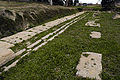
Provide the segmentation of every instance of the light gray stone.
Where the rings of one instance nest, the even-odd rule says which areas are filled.
[[[8,17],[6,18],[13,20],[14,22],[16,18],[16,14],[14,10],[4,10],[3,13],[4,17]]]
[[[7,49],[14,46],[14,45],[6,42],[0,41],[0,48],[7,48]]]
[[[92,33],[91,31],[90,37],[93,38],[101,38],[101,34],[102,33],[98,32],[93,31]]]
[[[88,78],[86,77],[91,78],[93,78],[97,80],[101,80],[101,79],[99,75],[101,74],[102,70],[102,66],[101,62],[102,58],[102,54],[95,53],[91,52],[83,52],[80,59],[79,63],[76,68],[77,70],[77,71],[76,75],[80,77],[83,77]]]
[[[27,50],[25,49],[23,49],[21,50],[16,53],[15,52],[15,56],[19,56],[20,55]]]
[[[100,24],[96,23],[94,22],[96,21],[89,21],[84,25],[87,26],[96,27],[100,27]]]
[[[14,53],[11,49],[1,48],[0,49],[0,66],[4,65],[5,64],[9,61],[13,59],[15,56],[14,57]]]
[[[0,49],[0,55],[1,57],[5,57],[9,55],[14,53],[11,49],[1,48]]]
[[[115,14],[113,17],[113,19],[119,19],[120,18],[120,14]]]

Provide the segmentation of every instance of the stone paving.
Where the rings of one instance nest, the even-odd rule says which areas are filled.
[[[119,19],[120,17],[120,12],[118,15],[118,13],[114,15],[113,18],[114,19]]]
[[[0,41],[0,66],[1,66],[3,65],[17,56],[21,54],[25,51],[27,50],[26,49],[21,50],[16,53],[15,53],[9,48],[14,46],[14,44],[22,42],[24,40],[26,40],[34,36],[39,33],[49,29],[54,26],[59,24],[65,21],[66,21],[66,17],[68,21],[69,20],[80,15],[84,13],[85,12],[79,12],[79,13],[71,15],[72,16],[69,16],[65,17],[60,19],[62,20],[58,19],[57,20],[46,23],[45,25],[48,25],[43,27],[42,25],[40,26],[35,27],[31,29],[21,32],[18,33],[14,35],[0,39],[3,41]],[[39,40],[34,43],[28,46],[27,48],[30,48],[34,47],[36,45],[42,41],[40,40]],[[52,35],[54,34],[51,34],[47,35],[44,37],[42,38],[46,38],[45,39],[49,37],[51,35]],[[54,33],[60,30],[61,29],[62,29],[61,27],[59,30],[58,28],[55,32],[54,30]],[[28,52],[31,51],[31,49],[29,49],[29,51],[27,49]],[[72,21],[77,20],[77,18],[75,19]],[[68,23],[65,24],[68,25]],[[65,26],[62,27],[64,28]],[[32,36],[27,36],[30,35]]]
[[[101,38],[101,33],[99,32],[93,31],[92,33],[91,31],[90,37],[93,38]]]
[[[89,21],[84,25],[87,26],[96,27],[100,27],[100,24],[96,23],[94,22],[96,21]]]
[[[23,41],[31,38],[37,34],[38,34],[51,28],[61,23],[71,19],[77,16],[79,16],[79,15],[84,13],[85,12],[81,12],[68,16],[64,17],[53,21],[51,21],[47,23],[46,23],[43,25],[38,26],[25,31],[20,32],[11,36],[0,39],[6,42],[14,44],[19,43]]]
[[[99,75],[101,74],[102,70],[102,66],[101,62],[102,58],[102,54],[90,52],[83,52],[80,59],[79,63],[76,68],[77,70],[77,71],[76,75],[79,76],[91,78],[95,78],[97,80],[101,80],[100,76]]]
[[[7,59],[13,59],[14,58],[13,54],[15,53],[10,49],[9,48],[14,46],[14,45],[9,43],[0,41],[0,65],[1,67],[4,63],[5,62],[9,60]]]
[[[80,77],[90,78],[98,80],[102,80],[101,79],[99,75],[101,74],[102,70],[102,62],[101,64],[102,58],[102,54],[91,52],[83,52],[81,56],[80,60],[76,68],[77,70],[76,75]],[[85,25],[85,26],[100,27],[100,24],[94,22],[99,20],[100,19],[94,19],[96,20],[94,21],[88,21]],[[101,33],[99,32],[93,31],[92,33],[91,31],[90,37],[93,38],[98,38],[96,39],[101,38]],[[96,18],[97,15],[98,17],[98,13],[94,13],[93,16],[95,18]]]
[[[26,55],[30,54],[30,51],[35,51],[37,50],[44,45],[47,44],[49,41],[53,40],[56,36],[58,36],[59,34],[63,33],[69,26],[77,22],[79,20],[79,17],[78,18],[76,18],[73,20],[69,22],[69,24],[67,23],[61,27],[53,32],[54,34],[55,32],[60,31],[57,34],[52,37],[39,45],[37,47],[33,48],[36,45],[41,41],[41,39],[37,41],[29,46],[28,47],[31,48],[31,49],[28,50],[27,53],[22,56],[21,56],[21,58],[18,59],[14,62],[13,63],[6,67],[5,65],[4,70],[3,71],[6,71],[9,70],[11,67],[14,67],[20,59],[21,60],[22,58],[25,57]],[[18,54],[22,54],[23,52],[26,51],[26,49],[24,49],[18,52],[18,53],[16,53],[17,56]],[[48,33],[47,37],[43,37],[45,40],[48,36],[50,36]],[[83,19],[85,16],[82,17],[80,19]],[[60,29],[62,29],[60,30]],[[51,33],[50,33],[51,34]],[[32,48],[33,48],[33,49]]]

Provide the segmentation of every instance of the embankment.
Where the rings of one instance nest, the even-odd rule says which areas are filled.
[[[58,6],[51,6],[42,4],[38,5],[38,4],[35,6],[31,6],[19,7],[9,8],[5,8],[0,10],[0,38],[2,38],[8,36],[9,36],[16,33],[30,28],[41,24],[45,25],[44,24],[44,23],[50,21],[64,16],[73,14],[74,13],[78,12],[78,10],[76,9],[66,7]]]

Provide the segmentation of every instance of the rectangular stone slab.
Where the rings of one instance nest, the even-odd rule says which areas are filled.
[[[14,46],[14,45],[6,42],[0,41],[0,48],[7,48],[7,49]]]
[[[90,37],[93,38],[101,38],[101,34],[102,33],[98,32],[93,31],[92,33],[91,31]]]
[[[14,57],[14,53],[11,49],[1,48],[0,49],[0,67],[5,64],[9,61],[12,60],[15,56]]]
[[[98,27],[100,27],[100,24],[96,23],[94,22],[96,21],[89,21],[84,25],[87,26]]]
[[[102,66],[101,62],[102,58],[102,54],[95,53],[91,52],[83,52],[80,59],[79,63],[76,68],[77,70],[77,71],[76,75],[80,77],[96,78],[94,79],[98,80],[102,80],[101,79],[99,75],[101,74],[102,70]]]

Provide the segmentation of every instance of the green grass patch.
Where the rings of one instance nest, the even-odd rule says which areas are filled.
[[[83,54],[83,56],[88,57],[90,55],[88,54]]]

